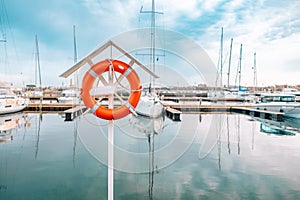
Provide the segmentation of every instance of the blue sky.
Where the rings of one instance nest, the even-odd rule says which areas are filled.
[[[217,66],[220,42],[221,27],[224,27],[224,78],[226,75],[230,38],[233,38],[232,70],[233,74],[231,82],[233,83],[239,56],[239,45],[243,44],[242,84],[248,86],[253,85],[253,53],[257,52],[257,63],[258,85],[289,84],[293,85],[300,84],[299,78],[300,74],[300,2],[296,0],[279,1],[275,0],[222,0],[218,1],[208,0],[156,0],[156,10],[165,13],[157,16],[157,26],[178,32],[195,41],[205,50]],[[151,0],[114,0],[110,1],[98,0],[53,0],[49,1],[27,0],[0,0],[5,3],[9,25],[6,25],[7,51],[7,60],[4,64],[3,55],[1,57],[0,79],[14,80],[15,84],[27,84],[34,83],[35,66],[34,62],[35,42],[35,35],[38,34],[41,67],[42,73],[42,85],[57,85],[68,84],[69,80],[57,77],[63,72],[73,65],[73,25],[76,25],[78,55],[79,59],[84,57],[90,52],[111,38],[124,32],[149,25],[149,17],[145,15],[140,15],[139,12],[142,5],[144,10],[150,10]],[[4,55],[4,44],[0,42],[1,48],[1,54]]]

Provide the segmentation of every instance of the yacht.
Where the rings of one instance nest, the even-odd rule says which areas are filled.
[[[18,96],[11,91],[10,88],[0,88],[0,114],[6,114],[13,113],[21,111],[25,109],[28,103],[26,99],[23,98]]]
[[[285,88],[282,92],[285,94],[290,94],[295,95],[295,99],[296,101],[300,101],[300,91],[294,88]]]
[[[278,93],[262,93],[260,97],[260,101],[254,104],[251,104],[253,108],[259,109],[262,110],[268,110],[276,112],[280,112],[284,113],[284,116],[289,117],[296,118],[300,118],[300,103],[295,101],[295,95],[290,94]]]

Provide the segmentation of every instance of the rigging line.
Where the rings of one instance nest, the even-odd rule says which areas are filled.
[[[115,70],[114,72],[114,68],[112,68],[114,77],[115,77],[117,83],[124,89],[131,92],[137,92],[142,91],[142,88],[137,90],[130,90],[132,89],[125,86],[121,83],[122,82],[118,80],[120,79],[117,79],[121,76],[122,76],[124,75],[120,75],[119,77],[117,76]]]
[[[18,54],[16,46],[16,44],[13,34],[11,26],[8,15],[7,10],[4,4],[4,9],[5,15],[7,19],[7,21],[9,32],[10,33],[13,45],[16,55],[17,59],[19,57]]]
[[[0,27],[1,33],[4,39],[5,39],[5,34],[6,36],[5,31],[5,22],[4,13],[3,15],[5,7],[4,6],[4,1],[2,0],[1,3],[1,5],[0,10],[1,8],[0,17]]]
[[[238,62],[236,74],[235,79],[235,88],[237,85],[237,83],[240,70],[239,67],[240,69],[240,62]]]
[[[7,10],[5,5],[4,0],[2,0],[2,9],[5,16],[4,16],[6,19],[6,21],[8,28],[9,34],[11,38],[12,43],[16,58],[17,59],[15,59],[18,63],[20,59],[19,60],[19,56],[16,46],[16,44],[12,30],[12,29],[9,19]],[[5,38],[4,38],[6,42],[6,31],[5,33]],[[3,20],[3,22],[4,24],[5,20]],[[1,24],[1,20],[0,22]]]
[[[9,72],[7,70],[9,65],[8,62],[8,58],[7,60],[8,56],[7,49],[7,44],[5,39],[3,50],[4,52],[4,59],[3,60],[5,68],[4,69],[4,73],[6,74]]]

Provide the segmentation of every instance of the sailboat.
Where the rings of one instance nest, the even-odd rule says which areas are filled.
[[[0,84],[0,114],[5,114],[17,112],[22,110],[26,108],[27,104],[26,100],[21,97],[17,96],[14,92],[13,94],[12,85],[11,83],[3,82],[1,83]],[[2,33],[0,37],[0,42],[4,43],[6,49],[7,38],[6,37],[5,31],[1,29],[1,33]],[[2,16],[0,16],[0,22],[6,21],[2,19]],[[5,6],[2,7],[5,8]]]
[[[230,64],[229,65],[228,74],[228,87],[227,92],[225,89],[225,98],[232,98],[240,101],[244,101],[248,100],[247,96],[249,95],[249,92],[247,88],[243,88],[241,85],[241,75],[242,65],[241,67],[242,61],[242,43],[240,46],[240,52],[239,59],[238,70],[237,74],[239,79],[239,83],[238,87],[233,88],[229,89],[229,78],[230,68]],[[230,50],[230,58],[229,63],[230,63],[231,60],[231,48]],[[231,41],[231,46],[230,46],[232,49],[232,38]]]
[[[60,103],[69,104],[80,104],[80,91],[78,88],[78,76],[79,75],[75,74],[75,87],[66,89],[62,91],[61,95],[58,99],[59,104]],[[74,64],[78,63],[77,62],[77,56],[76,39],[75,28],[75,24],[73,27],[74,49]],[[71,85],[72,87],[72,84]]]
[[[153,77],[150,77],[150,79],[149,90],[144,93],[141,97],[138,105],[136,109],[136,113],[141,116],[152,118],[158,118],[162,116],[164,112],[163,106],[160,100],[155,91],[155,82]],[[155,72],[156,52],[156,47],[155,49],[156,41],[155,29],[156,27],[155,20],[155,16],[157,13],[155,10],[155,2],[156,1],[152,0],[152,7],[151,11],[142,11],[143,6],[140,11],[140,13],[151,13],[151,27],[150,31],[151,41],[150,56],[152,71]]]
[[[217,76],[215,82],[215,86],[210,90],[207,92],[207,96],[211,98],[224,99],[225,96],[222,85],[223,83],[222,84],[223,62],[223,28],[222,26],[221,31],[220,47],[219,52],[218,67]]]

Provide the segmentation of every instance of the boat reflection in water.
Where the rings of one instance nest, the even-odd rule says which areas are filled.
[[[284,121],[280,122],[271,120],[265,120],[259,119],[260,123],[261,121],[260,128],[260,132],[263,132],[268,134],[283,135],[290,135],[292,136],[300,133],[300,119],[285,118]]]
[[[28,115],[25,113],[20,112],[18,113],[4,115],[0,115],[0,143],[9,141],[13,139],[12,132],[16,129],[21,128],[22,125],[26,125],[28,121]]]
[[[131,118],[130,121],[132,123],[133,127],[137,129],[141,136],[146,137],[147,137],[148,141],[149,163],[149,170],[148,174],[149,176],[148,191],[149,199],[152,200],[153,198],[154,174],[159,172],[158,171],[157,166],[155,166],[154,154],[155,154],[155,135],[159,134],[163,128],[165,117],[164,112],[161,112],[161,106],[158,104],[154,104],[154,105],[151,109],[151,115],[149,116],[156,116],[155,118],[143,115],[139,115]],[[160,114],[158,116],[158,113],[162,113]]]
[[[137,129],[139,133],[143,134],[144,137],[145,135],[148,137],[152,135],[153,133],[156,134],[161,130],[164,122],[165,116],[161,103],[156,103],[151,106],[147,112],[148,113],[147,115],[141,114],[138,113],[138,115],[131,118],[130,121],[134,127],[135,128]]]

